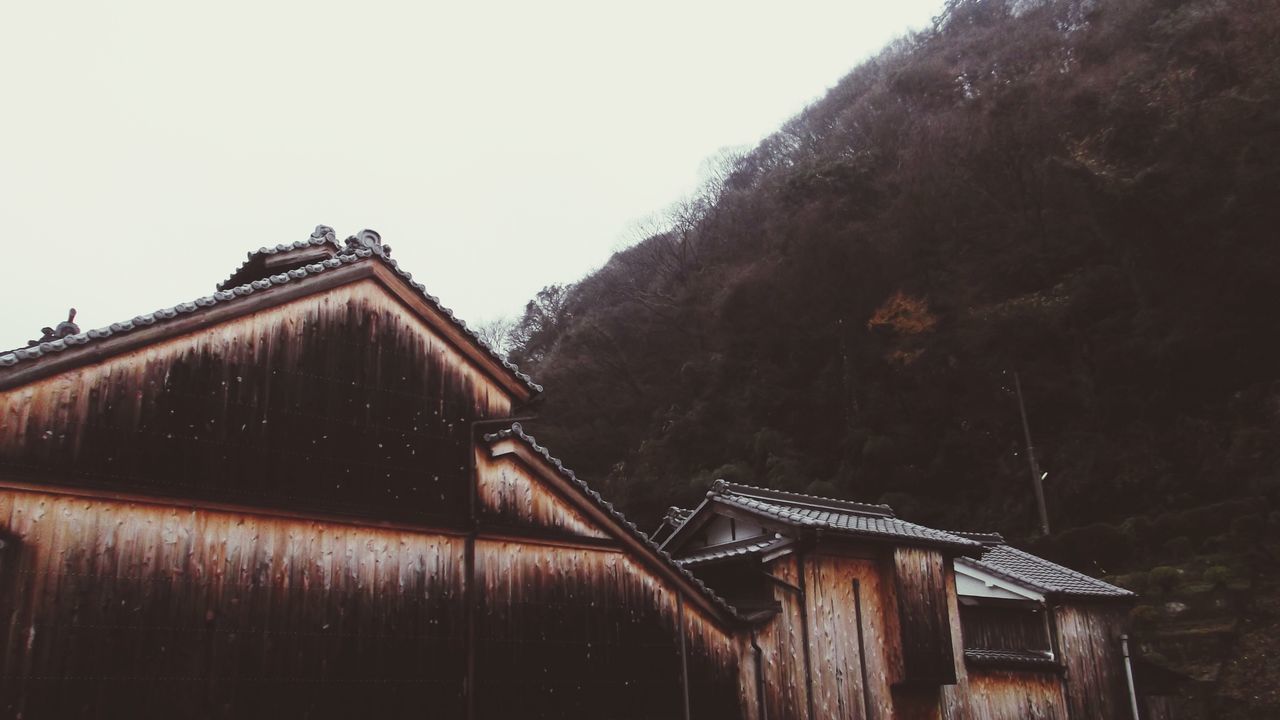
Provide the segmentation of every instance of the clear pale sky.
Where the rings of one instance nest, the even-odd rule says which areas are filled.
[[[0,292],[0,350],[21,346],[76,307],[85,330],[208,294],[256,247],[306,238],[318,223],[333,226],[341,239],[366,226],[378,230],[403,266],[470,323],[518,313],[526,300],[545,284],[574,281],[606,260],[635,221],[668,205],[695,186],[704,160],[722,148],[753,145],[819,96],[855,65],[910,28],[924,27],[942,0],[738,2],[729,1],[392,3],[388,2],[118,2],[9,2],[0,11]]]

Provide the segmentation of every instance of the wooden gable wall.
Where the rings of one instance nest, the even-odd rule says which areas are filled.
[[[683,718],[686,670],[691,718],[751,718],[754,711],[754,685],[745,638],[697,606],[686,587],[653,567],[663,560],[629,551],[625,532],[603,514],[575,483],[517,439],[506,439],[478,451],[478,494],[481,529],[475,550],[481,611],[477,666],[479,717],[556,717]]]
[[[0,394],[0,476],[18,480],[217,500],[253,505],[342,512],[436,525],[457,525],[466,517],[469,422],[477,418],[508,415],[512,400],[500,386],[372,279],[365,279],[51,376]]]

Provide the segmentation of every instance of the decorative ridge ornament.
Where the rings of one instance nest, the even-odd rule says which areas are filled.
[[[371,229],[366,228],[345,240],[347,249],[366,249],[386,259],[390,259],[392,250],[391,246],[383,244],[379,233]]]
[[[45,327],[41,329],[42,335],[41,339],[28,341],[27,347],[35,347],[40,345],[41,343],[50,342],[79,334],[81,331],[79,327],[74,321],[77,312],[75,308],[70,308],[68,314],[67,320],[59,323],[54,327]]]

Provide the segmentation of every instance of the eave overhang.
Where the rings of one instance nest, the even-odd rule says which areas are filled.
[[[374,280],[491,379],[520,402],[526,402],[543,389],[487,347],[449,310],[441,306],[408,272],[401,270],[396,262],[362,249],[206,296],[176,306],[30,348],[23,348],[0,356],[0,390],[8,390],[68,370],[171,339],[337,287],[366,280]]]

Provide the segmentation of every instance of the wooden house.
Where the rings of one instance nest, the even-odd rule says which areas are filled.
[[[1072,720],[1133,717],[1120,644],[1129,592],[1009,546],[998,535],[940,531],[901,520],[887,507],[785,492],[717,481],[698,509],[672,508],[655,535],[669,552],[746,615],[757,619],[752,638],[762,660],[758,681],[763,717],[856,719],[927,718],[1011,720],[1029,718]]]
[[[999,540],[928,529],[897,519],[889,508],[717,484],[703,505],[664,524],[661,548],[512,421],[542,389],[491,350],[395,262],[377,234],[366,230],[342,242],[323,225],[304,241],[259,249],[211,294],[86,333],[70,318],[27,347],[0,354],[0,618],[5,639],[0,678],[0,716],[19,718],[708,718],[1121,717],[1112,646],[1119,625],[1114,587],[1078,604],[1056,566],[1013,563]]]

